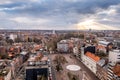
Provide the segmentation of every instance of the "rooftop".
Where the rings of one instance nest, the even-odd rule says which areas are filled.
[[[97,49],[106,49],[104,46],[100,45],[99,46],[98,44]]]
[[[113,52],[120,53],[120,50],[113,50]]]
[[[103,41],[99,41],[99,44],[106,45],[106,46],[110,43],[112,42]]]
[[[114,74],[118,76],[120,76],[120,64],[116,64],[114,68],[113,69]]]
[[[85,55],[89,57],[95,61],[98,62],[100,59],[100,57],[99,57],[94,54],[90,52],[86,52],[86,54]]]

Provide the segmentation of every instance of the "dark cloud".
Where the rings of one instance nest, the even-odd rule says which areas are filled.
[[[105,10],[109,8],[109,7],[113,5],[117,5],[120,4],[120,0],[40,0],[36,1],[28,0],[21,1],[23,0],[13,0],[13,2],[12,3],[4,4],[0,4],[0,9],[2,9],[1,12],[5,12],[6,14],[10,15],[10,18],[20,17],[37,18],[43,18],[51,20],[51,21],[45,24],[39,25],[42,26],[42,25],[49,26],[55,26],[53,27],[61,26],[59,27],[66,26],[71,26],[69,25],[77,23],[87,16],[89,17],[90,16],[96,15],[98,9],[102,9]],[[7,21],[11,23],[7,23],[13,25],[15,24],[15,26],[17,22]],[[101,14],[99,19],[100,19],[107,15],[105,14]],[[99,22],[104,23],[106,22],[99,20]],[[120,12],[120,9],[118,9],[118,12]],[[8,8],[9,9],[4,9],[4,8]],[[117,17],[116,15],[115,17]]]
[[[14,3],[2,4],[0,4],[0,8],[11,8],[18,7],[23,5],[27,5],[26,4],[25,2],[14,2]]]
[[[38,3],[36,2],[32,3],[26,2],[26,6],[24,9],[16,9],[9,12],[19,14],[20,12],[23,13],[28,14],[32,16],[36,15],[38,16],[42,16],[40,15],[44,16],[45,14],[45,16],[49,15],[49,16],[62,14],[66,14],[70,12],[81,14],[87,14],[92,13],[92,14],[97,10],[95,9],[100,8],[105,9],[112,5],[116,5],[116,4],[120,3],[120,0],[109,0],[111,1],[107,0],[92,0],[88,1],[88,0],[79,1],[79,0],[76,2],[70,2],[69,0],[69,2],[61,0],[49,0],[49,1]],[[20,6],[24,4],[25,4],[25,2],[19,2],[17,3],[8,4],[4,5],[0,5],[0,7],[3,7],[8,8]]]

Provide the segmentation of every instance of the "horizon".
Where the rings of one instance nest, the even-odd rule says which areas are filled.
[[[120,30],[108,30],[110,29],[106,30],[100,30],[88,29],[81,30],[75,29],[77,30],[73,29],[69,29],[65,30],[59,29],[60,30],[50,29],[0,29],[0,31],[120,31]]]

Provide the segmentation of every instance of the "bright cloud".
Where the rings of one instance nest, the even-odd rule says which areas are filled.
[[[83,22],[81,22],[76,25],[77,29],[82,30],[86,30],[84,29],[89,30],[89,29],[96,30],[108,30],[106,29],[114,30],[118,30],[119,28],[114,27],[102,24],[99,23],[94,21],[95,20],[87,20]]]
[[[10,19],[19,23],[25,23],[29,24],[40,23],[47,23],[48,21],[49,20],[41,19],[37,19],[24,17],[18,17]]]

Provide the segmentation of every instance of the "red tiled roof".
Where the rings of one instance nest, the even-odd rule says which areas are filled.
[[[90,52],[86,52],[86,54],[85,55],[91,58],[95,61],[98,62],[100,59],[100,57],[99,57],[94,54]]]

